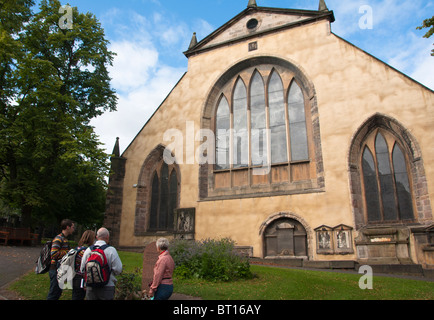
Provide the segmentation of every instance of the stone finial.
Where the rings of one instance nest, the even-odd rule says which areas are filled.
[[[196,32],[194,32],[192,38],[188,49],[192,49],[193,47],[197,45],[198,41],[197,42]]]
[[[249,0],[247,8],[248,6],[248,8],[253,7],[257,7],[257,5],[256,0]]]
[[[325,0],[320,0],[319,3],[318,11],[328,11],[327,4],[326,6]]]
[[[116,157],[120,157],[119,139],[119,136],[118,138],[117,136],[116,141],[112,154]]]

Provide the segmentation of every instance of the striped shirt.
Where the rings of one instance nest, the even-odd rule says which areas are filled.
[[[77,247],[76,250],[78,251],[76,255],[75,262],[75,270],[78,275],[83,276],[83,274],[80,270],[82,259],[83,256],[85,251],[88,247],[87,246],[83,246],[81,247]]]
[[[67,240],[63,234],[64,233],[61,233],[55,237],[52,242],[51,253],[51,263],[52,267],[53,265],[57,267],[57,263],[62,259],[62,257],[68,253],[70,249],[68,240]]]

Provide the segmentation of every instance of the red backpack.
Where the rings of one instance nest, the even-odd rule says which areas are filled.
[[[86,286],[91,287],[102,287],[106,285],[109,281],[111,271],[104,251],[108,246],[107,244],[102,246],[96,246],[94,245],[90,247],[91,253],[86,263],[84,275],[85,277]]]

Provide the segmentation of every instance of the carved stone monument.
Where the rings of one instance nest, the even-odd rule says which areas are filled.
[[[174,233],[175,239],[179,239],[194,240],[195,228],[195,208],[182,208],[174,210]]]
[[[355,241],[359,263],[368,264],[412,264],[409,249],[409,244],[410,232],[409,228],[404,226],[388,227],[366,227],[361,229]]]
[[[145,247],[143,255],[143,260],[142,283],[142,290],[148,290],[149,288],[149,284],[152,282],[153,278],[153,273],[154,267],[159,255],[159,253],[156,248],[156,242],[152,242]]]

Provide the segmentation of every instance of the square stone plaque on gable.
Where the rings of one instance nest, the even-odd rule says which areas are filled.
[[[153,278],[153,272],[155,264],[158,259],[159,253],[157,250],[156,246],[156,242],[154,241],[146,246],[144,250],[143,256],[143,260],[142,283],[142,290],[149,290],[149,284],[152,282]]]

